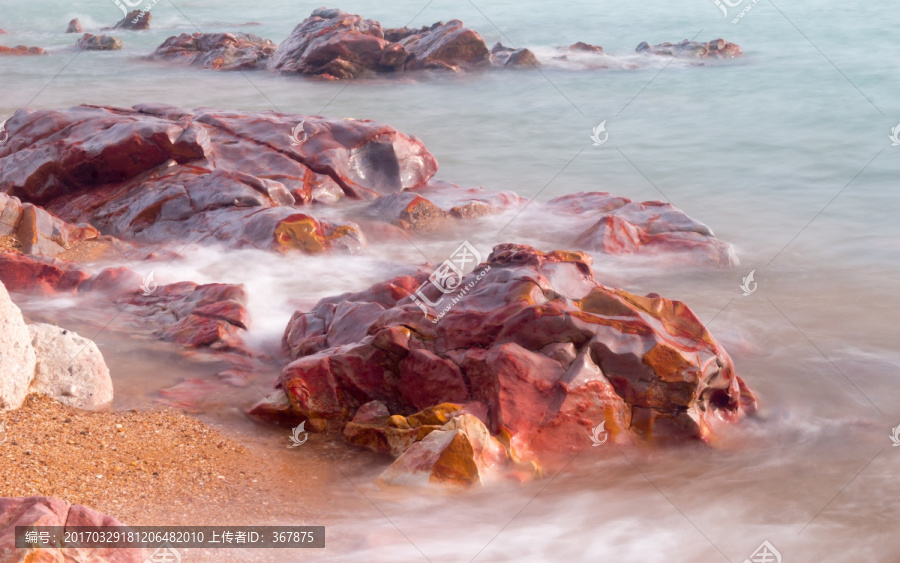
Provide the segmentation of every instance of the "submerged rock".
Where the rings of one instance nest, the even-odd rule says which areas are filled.
[[[197,33],[191,34],[183,34],[169,38],[150,55],[148,59],[168,60],[212,70],[248,70],[265,68],[267,62],[278,47],[271,41],[248,33]]]
[[[97,36],[87,33],[80,38],[76,44],[76,48],[83,50],[121,50],[123,45],[122,40],[117,37],[102,35]]]
[[[541,66],[539,62],[532,51],[524,48],[516,49],[506,47],[498,42],[491,50],[491,58],[493,66],[532,68]]]
[[[43,49],[39,47],[31,47],[24,45],[17,45],[19,46],[12,47],[0,46],[0,56],[5,55],[18,56],[41,55],[48,55],[48,53]]]
[[[309,312],[295,312],[284,334],[283,347],[295,360],[284,368],[275,393],[250,412],[267,418],[310,419],[313,428],[344,427],[359,407],[371,401],[381,401],[390,413],[405,415],[439,403],[483,402],[488,408],[488,427],[494,435],[508,434],[510,457],[552,465],[585,446],[592,429],[603,423],[613,443],[710,440],[721,422],[734,422],[755,409],[755,398],[735,372],[730,358],[686,305],[654,295],[643,297],[602,285],[592,276],[590,257],[580,252],[542,252],[525,245],[497,245],[485,264],[461,280],[457,288],[474,286],[451,306],[427,315],[409,297],[427,281],[427,274],[394,278],[359,293],[324,299]],[[431,461],[450,445],[447,436],[422,454]],[[442,295],[430,285],[423,290],[430,303]]]
[[[656,55],[703,59],[708,58],[721,59],[742,57],[742,51],[740,46],[720,38],[706,43],[690,41],[686,39],[679,43],[673,43],[667,42],[656,45],[651,45],[644,41],[636,47],[636,52]]]

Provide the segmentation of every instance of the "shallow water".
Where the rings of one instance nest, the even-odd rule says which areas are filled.
[[[113,2],[0,1],[0,45],[34,44],[50,49],[51,57],[0,60],[0,121],[22,106],[57,109],[81,103],[126,105],[149,102],[225,109],[266,110],[379,120],[422,139],[440,163],[439,179],[544,200],[575,191],[601,190],[638,200],[667,199],[734,245],[742,264],[733,271],[714,271],[595,256],[598,280],[639,293],[654,292],[689,303],[731,354],[742,377],[760,396],[761,416],[730,430],[716,449],[691,447],[649,452],[587,447],[560,475],[527,485],[501,484],[470,492],[382,490],[371,483],[381,467],[365,454],[336,473],[321,514],[330,524],[327,552],[291,554],[297,560],[601,561],[646,562],[744,561],[766,539],[779,549],[785,561],[900,561],[900,540],[895,536],[898,454],[887,437],[900,420],[898,297],[900,147],[891,147],[887,136],[900,119],[896,82],[900,45],[892,38],[900,17],[890,3],[760,2],[736,25],[710,1],[598,3],[404,1],[378,5],[352,0],[338,6],[397,27],[458,18],[493,42],[532,47],[544,59],[558,46],[581,41],[602,45],[614,62],[640,65],[634,70],[574,70],[552,64],[541,71],[327,83],[255,73],[212,73],[138,60],[172,34],[197,31],[248,31],[279,42],[319,3],[217,1],[156,4],[150,33],[120,33],[127,47],[122,52],[77,54],[69,48],[76,37],[61,33],[71,17],[80,17],[89,32],[122,17]],[[429,259],[439,263],[464,239],[484,250],[505,241],[541,244],[561,225],[542,225],[526,213],[483,222],[440,240],[377,246],[367,257],[282,257],[251,250],[237,252],[191,247],[173,264],[147,264],[161,283],[183,280],[246,283],[250,295],[251,341],[261,346],[275,345],[291,312],[326,295],[359,290]],[[176,351],[148,351],[151,343],[112,331],[96,337],[114,372],[118,407],[150,404],[162,389],[186,377],[213,377],[220,365],[176,362]],[[636,56],[636,44],[721,37],[742,45],[744,59],[699,67]],[[239,414],[257,389],[240,389],[202,415],[264,442],[282,430],[256,427]],[[28,303],[26,312],[78,327],[78,303]],[[590,130],[605,119],[611,140],[601,147],[590,146]],[[759,290],[745,298],[738,285],[754,269]]]

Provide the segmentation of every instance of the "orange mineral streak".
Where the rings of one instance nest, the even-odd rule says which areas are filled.
[[[310,216],[303,214],[297,214],[289,217],[278,224],[274,231],[275,240],[282,249],[297,249],[309,254],[320,254],[327,250],[327,241],[319,224]]]

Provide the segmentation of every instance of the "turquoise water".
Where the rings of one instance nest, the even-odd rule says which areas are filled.
[[[545,199],[574,191],[603,190],[638,200],[667,199],[735,245],[741,264],[733,271],[694,270],[597,256],[597,278],[639,293],[652,291],[688,302],[730,351],[742,376],[761,396],[764,417],[733,431],[722,450],[663,452],[635,460],[644,476],[616,454],[585,455],[554,481],[483,551],[477,560],[744,561],[764,539],[773,542],[787,561],[897,561],[900,545],[895,533],[898,454],[887,437],[900,420],[898,299],[900,248],[900,151],[887,137],[900,120],[897,80],[900,46],[894,38],[900,15],[892,3],[760,2],[735,25],[711,1],[569,2],[344,2],[336,7],[382,21],[385,27],[422,25],[458,17],[492,43],[531,47],[546,61],[555,47],[581,41],[602,45],[615,60],[640,66],[631,70],[573,70],[549,64],[540,72],[494,72],[476,75],[326,83],[264,73],[213,73],[139,60],[172,34],[197,31],[247,31],[280,42],[319,2],[161,2],[154,7],[151,32],[118,34],[126,44],[122,52],[75,54],[75,36],[62,34],[70,18],[79,17],[90,32],[123,16],[113,2],[0,1],[0,44],[44,46],[51,57],[0,58],[0,121],[22,106],[57,109],[81,103],[124,105],[149,102],[375,119],[421,138],[440,163],[439,179]],[[342,538],[329,558],[353,560],[470,560],[545,484],[508,488],[449,498],[363,488],[410,541],[377,513],[334,530]],[[157,274],[158,280],[234,281],[248,284],[258,341],[276,340],[295,304],[342,291],[361,289],[422,258],[413,248],[376,247],[367,258],[284,259],[250,251],[240,256],[259,265],[250,272],[234,271],[235,254],[192,248],[185,261]],[[437,262],[466,238],[486,249],[500,241],[543,243],[567,226],[541,224],[526,212],[501,233],[510,216],[419,245]],[[635,56],[637,43],[722,38],[743,46],[743,59],[700,66]],[[610,138],[602,147],[590,146],[590,129],[606,119]],[[754,269],[760,290],[744,298],[738,285]],[[334,511],[346,506],[352,490],[336,490]]]

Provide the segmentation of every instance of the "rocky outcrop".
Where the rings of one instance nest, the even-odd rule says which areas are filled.
[[[604,192],[582,192],[559,197],[547,202],[546,210],[557,215],[559,221],[569,226],[576,236],[564,243],[580,249],[615,255],[658,255],[665,253],[684,256],[698,263],[715,264],[728,267],[738,263],[733,247],[717,238],[708,226],[691,218],[670,204],[659,201],[636,202]]]
[[[70,21],[67,28],[66,33],[83,33],[84,31],[83,26],[78,18],[75,18]]]
[[[299,24],[285,41],[280,45],[268,64],[269,69],[283,73],[311,75],[329,79],[346,79],[368,74],[428,69],[440,69],[456,71],[482,68],[490,65],[490,54],[482,38],[457,20],[412,30],[406,28],[383,30],[380,23],[334,9],[321,8],[312,12],[311,16]]]
[[[742,53],[740,46],[720,38],[706,43],[690,41],[686,39],[679,43],[673,43],[667,42],[656,45],[651,45],[644,41],[636,47],[636,52],[640,53],[665,56],[675,56],[685,58],[710,59],[727,59],[741,57]]]
[[[86,32],[76,43],[76,48],[80,50],[94,50],[98,51],[121,50],[123,46],[123,42],[120,38],[106,35],[102,35],[96,36]]]
[[[87,224],[73,225],[65,222],[38,206],[28,203],[23,204],[19,199],[0,192],[0,236],[15,235],[21,244],[21,252],[31,255],[52,257],[56,256],[77,243],[92,240],[97,240],[100,236],[98,231]]]
[[[68,222],[92,224],[99,232],[134,241],[156,243],[183,240],[217,242],[236,247],[251,246],[267,249],[313,253],[337,251],[362,252],[367,242],[357,225],[320,220],[301,207],[312,202],[370,198],[424,185],[434,174],[438,164],[418,140],[379,123],[282,114],[203,111],[190,112],[169,106],[147,105],[129,109],[83,106],[64,111],[19,111],[6,123],[11,139],[0,147],[0,191],[45,208]]]
[[[272,41],[247,33],[197,33],[170,37],[147,58],[158,60],[166,60],[213,70],[251,70],[264,68],[277,47]]]
[[[755,398],[736,374],[730,358],[686,305],[654,295],[643,297],[602,285],[592,276],[590,256],[577,252],[541,252],[529,247],[509,244],[497,246],[486,262],[454,286],[468,291],[450,301],[428,279],[428,273],[394,278],[362,292],[324,299],[309,312],[295,312],[286,330],[282,346],[295,359],[283,369],[276,392],[249,412],[270,419],[309,420],[308,428],[344,427],[361,405],[380,400],[391,414],[405,415],[439,403],[481,402],[488,406],[488,427],[494,435],[508,434],[510,457],[552,465],[584,446],[592,428],[602,423],[614,443],[709,440],[722,422],[734,422],[755,409]],[[428,313],[409,297],[418,294],[418,303],[436,303]],[[440,442],[425,456],[432,460],[446,444]]]
[[[6,55],[15,56],[44,55],[48,55],[48,53],[43,49],[39,47],[31,47],[24,45],[17,45],[19,46],[12,47],[0,46],[0,56]]]
[[[109,372],[99,350],[93,342],[74,333],[51,325],[38,324],[26,326],[21,312],[11,300],[4,285],[0,283],[0,349],[0,409],[6,410],[18,408],[30,392],[48,396],[74,407],[86,409],[98,409],[110,406],[113,398],[113,390]]]
[[[58,497],[33,497],[0,497],[0,560],[11,563],[81,561],[90,561],[96,563],[140,563],[148,553],[139,548],[100,548],[92,549],[72,547],[54,548],[15,548],[15,530],[17,526],[56,526],[60,527],[123,526],[121,522],[110,516],[103,514],[83,505],[71,505]]]

